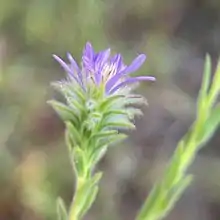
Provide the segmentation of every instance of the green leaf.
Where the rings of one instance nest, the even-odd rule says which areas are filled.
[[[70,136],[68,129],[65,129],[65,142],[67,146],[69,151],[70,151],[74,148],[73,147],[77,145],[77,144]]]
[[[87,165],[85,157],[85,153],[80,147],[76,146],[70,151],[71,155],[70,154],[72,162],[72,163],[74,167],[76,173],[78,177],[84,176],[86,173],[86,165]]]
[[[97,130],[99,126],[101,121],[102,121],[102,114],[101,114],[98,112],[93,112],[88,115],[86,121],[85,119],[82,125],[81,124],[82,128],[88,129],[86,130],[92,131]]]
[[[123,100],[123,105],[146,105],[148,104],[145,98],[141,96],[137,95],[131,95],[127,97],[125,97],[127,98]]]
[[[211,108],[216,101],[220,91],[220,83],[219,85],[220,79],[220,61],[219,59],[217,66],[213,79],[213,80],[210,90],[208,97],[208,106]]]
[[[66,122],[65,125],[66,123],[67,132],[69,133],[67,133],[69,137],[70,140],[74,143],[78,145],[80,142],[81,144],[82,139],[82,135],[81,135],[79,130],[70,122]]]
[[[62,198],[58,198],[57,201],[57,208],[58,220],[66,220],[68,219],[68,215],[65,207],[64,200],[63,202]]]
[[[200,135],[199,138],[198,143],[199,141],[200,146],[204,145],[212,136],[216,130],[216,129],[220,123],[220,105],[217,106],[213,109],[215,110],[212,110],[209,117],[204,125],[204,126]]]
[[[182,142],[180,142],[177,147],[174,153],[172,160],[169,165],[167,170],[166,171],[163,182],[164,188],[167,188],[171,186],[171,185],[173,186],[177,183],[178,183],[180,179],[184,174],[184,170],[181,169],[181,164],[182,160],[185,160],[184,155],[184,143]]]
[[[108,146],[106,145],[104,145],[102,146],[97,149],[93,150],[92,154],[90,158],[90,164],[93,164],[93,167],[96,165],[105,154],[108,148]]]
[[[126,112],[130,120],[131,118],[131,120],[136,116],[142,116],[143,114],[143,113],[140,109],[136,108],[128,107],[126,110]]]
[[[170,195],[170,199],[169,197],[165,204],[165,207],[161,208],[164,210],[164,214],[161,216],[165,217],[168,212],[172,209],[176,202],[177,202],[184,191],[191,183],[193,179],[193,176],[191,175],[187,175],[187,176],[183,178],[185,179],[180,180],[177,186],[176,185],[174,192],[173,189]]]
[[[105,144],[111,145],[114,144],[115,146],[115,144],[120,142],[124,140],[126,137],[127,139],[127,135],[126,134],[122,134],[122,133],[115,136],[111,137],[109,137],[105,142]]]
[[[119,102],[124,99],[126,98],[122,95],[113,95],[111,96],[105,97],[105,98],[102,103],[101,103],[99,107],[100,111],[100,112],[104,112],[111,108],[111,106],[112,106],[116,103],[114,102]]]
[[[68,103],[71,107],[76,109],[79,113],[80,115],[87,110],[86,109],[85,107],[84,107],[82,103],[81,103],[72,96],[70,97],[66,97]]]
[[[117,135],[118,133],[118,131],[116,130],[108,130],[106,131],[101,131],[94,134],[93,134],[91,138],[105,138],[111,136]]]
[[[74,113],[73,109],[72,109],[66,105],[63,104],[54,100],[49,100],[51,101],[46,102],[51,105],[54,109],[64,121],[68,121],[72,120],[74,123],[78,124],[78,119],[76,115]]]
[[[173,207],[175,203],[180,197],[183,192],[186,188],[191,182],[192,181],[192,177],[193,176],[189,175],[183,179],[180,180],[178,184],[172,185],[172,184],[166,187],[163,186],[165,185],[156,185],[152,191],[143,207],[138,216],[136,219],[139,220],[149,220],[147,219],[158,220],[164,218]]]
[[[199,108],[203,108],[204,100],[205,102],[208,94],[208,90],[210,82],[211,76],[211,60],[210,55],[207,54],[206,57],[204,69],[202,84],[200,89],[199,96],[198,100]]]
[[[113,115],[124,115],[128,116],[129,119],[133,119],[136,116],[142,116],[143,114],[143,113],[140,109],[131,107],[127,107],[127,108],[122,110],[120,109],[111,109],[106,111],[103,115],[103,117],[107,117]]]
[[[109,109],[111,110],[106,110],[108,111],[104,112],[103,117],[108,117],[112,115],[127,115],[127,114],[126,110],[122,109],[124,110],[118,109]]]
[[[92,188],[94,189],[90,191],[92,192],[89,193],[87,198],[82,209],[81,210],[80,214],[79,215],[81,219],[88,211],[91,207],[95,200],[98,192],[98,187],[96,186]]]
[[[158,218],[154,217],[159,214],[158,211],[159,208],[161,203],[163,202],[166,197],[166,191],[164,191],[164,188],[159,184],[158,184],[154,186],[149,195],[147,199],[143,205],[137,216],[136,220],[143,220],[151,219],[153,220]]]
[[[69,85],[69,88],[72,92],[76,94],[79,100],[83,103],[86,101],[86,95],[82,89],[80,88],[82,87],[76,87],[71,85],[70,87]]]
[[[80,205],[79,210],[79,215],[82,217],[91,206],[94,201],[98,191],[98,189],[97,185],[100,180],[102,176],[102,173],[100,172],[98,173],[96,173],[91,179],[87,179],[83,186],[80,189],[80,201],[77,202],[79,202],[78,205]]]
[[[127,122],[121,121],[122,122],[118,121],[119,122],[114,121],[110,122],[112,121],[108,122],[107,122],[102,126],[105,127],[120,129],[127,129],[125,130],[129,129],[133,129],[131,130],[135,129],[135,125],[134,124],[130,122]]]

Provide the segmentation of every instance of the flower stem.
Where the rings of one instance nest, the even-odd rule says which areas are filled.
[[[77,180],[75,192],[72,203],[70,207],[69,218],[69,220],[79,220],[80,218],[80,212],[82,207],[81,206],[82,204],[81,203],[83,194],[80,192],[82,192],[82,188],[83,188],[86,182],[86,179],[82,179],[82,178]]]

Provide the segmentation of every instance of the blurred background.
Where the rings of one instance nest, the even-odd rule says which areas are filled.
[[[70,51],[79,62],[85,41],[91,41],[97,51],[108,47],[123,54],[127,63],[139,53],[147,53],[148,60],[137,74],[155,75],[158,82],[151,84],[143,83],[138,91],[148,99],[149,107],[143,108],[144,117],[136,120],[137,130],[131,133],[129,138],[118,146],[112,147],[100,163],[98,168],[104,171],[97,200],[85,219],[90,220],[132,220],[143,202],[156,179],[159,178],[178,141],[185,133],[195,118],[196,100],[201,81],[205,54],[210,52],[214,68],[220,52],[220,0],[168,0],[164,1],[150,0],[47,0],[0,0],[0,220],[49,220],[56,219],[56,197],[61,196],[69,207],[72,196],[74,180],[63,138],[64,126],[62,122],[46,102],[51,98],[62,99],[50,86],[51,82],[62,78],[66,75],[52,58],[53,53],[63,56]],[[220,129],[198,156],[190,170],[196,177],[193,183],[166,219],[171,220],[220,220]]]

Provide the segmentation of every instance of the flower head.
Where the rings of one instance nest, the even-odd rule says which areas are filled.
[[[122,56],[119,54],[110,57],[110,48],[96,53],[90,43],[87,43],[84,49],[82,57],[82,66],[80,69],[77,63],[69,53],[67,55],[69,62],[67,65],[63,60],[54,54],[54,57],[61,65],[67,73],[69,79],[73,82],[77,84],[85,90],[89,89],[91,83],[97,87],[101,86],[104,87],[105,94],[113,94],[128,86],[130,84],[136,83],[145,80],[154,82],[155,78],[151,76],[146,76],[130,77],[129,74],[139,69],[144,62],[147,57],[143,54],[139,55],[133,60],[131,64],[127,66],[123,62]]]
[[[53,56],[61,65],[67,73],[67,80],[52,84],[64,95],[66,102],[65,104],[53,100],[49,102],[66,123],[66,140],[72,152],[73,149],[75,155],[74,162],[77,173],[81,176],[82,170],[82,165],[85,161],[84,154],[82,158],[82,151],[86,156],[86,161],[91,164],[96,164],[106,151],[108,146],[126,137],[126,135],[121,131],[135,128],[133,121],[134,117],[143,113],[136,106],[147,102],[141,95],[132,94],[131,91],[134,87],[133,85],[142,80],[153,81],[156,79],[151,76],[130,77],[129,74],[136,71],[142,65],[146,58],[144,54],[137,56],[128,67],[123,62],[122,57],[119,53],[110,57],[110,48],[96,53],[90,43],[87,43],[83,51],[81,69],[71,55],[67,54],[69,63],[65,63],[62,59],[55,55]]]

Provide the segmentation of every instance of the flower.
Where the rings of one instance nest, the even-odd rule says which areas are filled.
[[[79,68],[77,63],[72,56],[68,52],[67,56],[70,64],[65,63],[61,58],[56,55],[52,56],[57,60],[67,73],[70,80],[77,84],[86,91],[91,84],[91,82],[97,86],[103,86],[106,95],[117,93],[116,92],[130,84],[136,83],[140,81],[155,81],[155,77],[150,76],[146,76],[130,77],[129,74],[134,72],[139,69],[146,59],[146,55],[142,54],[138,55],[132,62],[131,64],[127,66],[123,62],[122,56],[119,54],[110,57],[110,48],[96,53],[92,47],[91,43],[87,42],[83,52],[82,59],[82,68]]]
[[[131,93],[137,82],[145,80],[152,81],[156,79],[151,76],[144,76],[132,77],[129,75],[139,69],[147,57],[143,54],[138,55],[128,66],[124,64],[121,54],[110,56],[110,48],[96,53],[90,43],[87,43],[83,51],[81,68],[68,52],[67,56],[69,63],[64,62],[60,57],[54,55],[54,57],[61,65],[67,73],[67,79],[53,83],[53,86],[61,92],[65,99],[65,104],[52,100],[48,102],[56,111],[66,124],[66,138],[69,148],[74,155],[74,162],[76,171],[78,175],[82,175],[82,165],[88,158],[89,164],[96,164],[106,151],[109,146],[128,137],[123,131],[128,130],[135,129],[135,125],[134,120],[135,116],[142,116],[142,111],[137,107],[147,103],[145,98],[140,95]],[[82,156],[86,153],[86,157]]]

